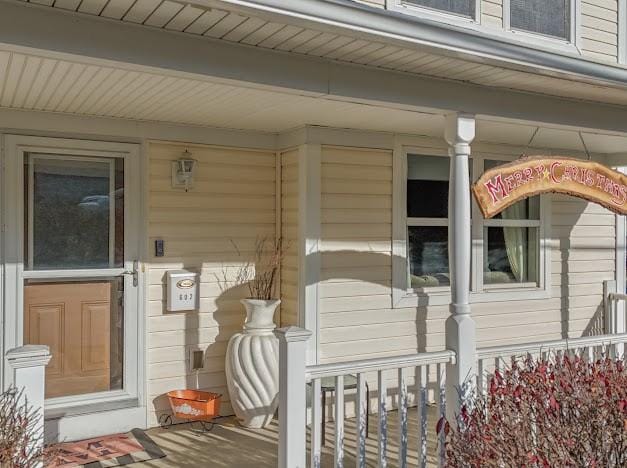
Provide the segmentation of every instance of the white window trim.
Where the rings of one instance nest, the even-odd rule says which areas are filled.
[[[500,285],[483,286],[483,229],[486,224],[498,225],[500,220],[484,220],[474,199],[472,201],[472,219],[483,220],[472,224],[472,240],[471,303],[482,303],[515,300],[545,299],[551,297],[551,257],[550,253],[551,199],[549,195],[541,195],[540,210],[540,221],[526,220],[525,224],[539,224],[539,275],[538,284]],[[393,207],[392,278],[392,302],[394,308],[414,307],[449,304],[451,299],[449,286],[425,288],[419,290],[411,289],[408,281],[406,196],[407,188],[407,154],[426,154],[425,149],[399,144],[395,145],[393,160]],[[498,158],[494,154],[486,155],[477,152],[470,157],[473,168],[473,177],[478,177],[483,171],[483,159],[510,161],[514,158]],[[429,149],[428,156],[449,157],[446,150]],[[439,220],[444,225],[449,224],[444,220]]]
[[[438,10],[418,5],[412,4],[405,0],[386,0],[386,8],[391,11],[395,11],[410,15],[417,16],[435,21],[451,24],[469,27],[478,26],[481,20],[481,6],[482,0],[475,0],[475,9],[474,18],[467,17],[459,14],[442,10]]]
[[[570,40],[562,39],[526,31],[511,29],[510,24],[510,0],[503,0],[502,29],[491,25],[482,24],[482,12],[481,8],[482,0],[476,0],[476,10],[474,19],[455,14],[414,5],[407,4],[406,0],[386,0],[386,8],[391,11],[395,11],[409,15],[418,16],[443,23],[465,27],[480,32],[489,34],[505,40],[513,40],[529,45],[534,48],[549,50],[557,52],[578,55],[583,55],[580,48],[581,0],[572,0]],[[618,0],[622,3],[627,0]]]
[[[571,16],[570,21],[570,36],[568,40],[529,31],[515,29],[511,27],[511,0],[503,0],[503,26],[505,33],[519,39],[524,42],[530,43],[541,46],[547,46],[567,52],[581,54],[580,45],[580,22],[581,0],[571,0],[571,5],[570,12]]]

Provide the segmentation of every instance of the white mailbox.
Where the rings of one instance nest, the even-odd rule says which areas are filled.
[[[197,310],[198,298],[198,277],[197,273],[192,272],[185,270],[167,271],[167,310],[171,312],[184,311],[193,311]]]

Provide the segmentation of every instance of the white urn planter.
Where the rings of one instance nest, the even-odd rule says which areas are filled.
[[[262,428],[270,423],[278,406],[278,376],[279,370],[278,341],[272,332],[276,327],[273,321],[274,313],[281,300],[242,299],[241,303],[245,306],[247,317],[242,331],[232,336],[229,340],[226,355],[226,376],[231,405],[240,424],[252,428]]]

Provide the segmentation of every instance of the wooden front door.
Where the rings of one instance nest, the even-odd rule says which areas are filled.
[[[110,389],[111,357],[111,314],[112,298],[111,283],[107,281],[93,281],[95,282],[35,283],[26,285],[24,289],[24,343],[43,344],[50,346],[52,358],[46,370],[46,398],[105,391]]]

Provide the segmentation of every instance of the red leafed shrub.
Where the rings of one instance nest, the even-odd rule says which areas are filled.
[[[591,362],[583,358],[563,356],[545,360],[528,359],[520,361],[513,361],[511,367],[492,376],[485,395],[473,395],[461,409],[456,428],[443,419],[438,422],[438,431],[445,431],[446,467],[627,467],[627,372],[623,361],[606,358]]]
[[[28,406],[20,400],[20,392],[12,388],[0,394],[0,468],[35,468],[48,459],[40,449],[34,449],[32,444],[37,442],[36,424],[40,417]]]

